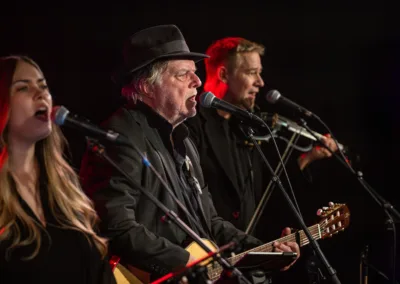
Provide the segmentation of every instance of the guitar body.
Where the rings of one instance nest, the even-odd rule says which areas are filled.
[[[149,275],[149,274],[145,275],[145,274],[141,275],[140,273],[146,273],[143,271],[135,271],[139,269],[137,269],[133,267],[126,266],[126,267],[118,263],[115,267],[113,271],[115,279],[117,284],[137,284],[148,283],[150,282]]]
[[[185,250],[189,252],[194,258],[199,259],[204,258],[208,254],[198,243],[194,242],[193,242],[187,246]],[[202,239],[203,241],[206,245],[212,252],[216,252],[218,249],[218,248],[214,243],[207,239]],[[207,265],[207,264],[209,261],[210,260],[206,260],[199,264],[203,265]]]
[[[139,284],[150,283],[150,274],[133,266],[129,265],[122,265],[119,263],[117,263],[114,268],[113,271],[117,284]],[[206,256],[207,252],[200,247],[196,242],[193,242],[188,245],[185,250],[189,252],[195,259],[200,259]],[[203,241],[210,250],[214,252],[218,250],[218,247],[214,243],[207,239],[202,239]],[[209,261],[206,260],[200,264],[206,266]]]

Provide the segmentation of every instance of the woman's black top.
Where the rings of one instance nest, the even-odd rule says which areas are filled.
[[[13,235],[6,240],[0,241],[0,283],[76,283],[116,283],[114,276],[107,258],[102,259],[100,253],[91,238],[89,239],[81,232],[70,229],[62,229],[56,220],[48,207],[47,186],[41,182],[40,190],[43,209],[46,220],[46,228],[41,230],[42,239],[40,249],[36,257],[30,260],[24,260],[23,258],[31,255],[35,248],[34,244],[27,246],[17,248],[9,251],[9,258],[6,259],[7,249],[12,242]],[[30,217],[40,223],[36,216],[24,200],[19,198],[23,208]],[[22,228],[21,232],[22,238],[26,238],[27,234],[27,230]],[[17,222],[21,225],[20,221]]]

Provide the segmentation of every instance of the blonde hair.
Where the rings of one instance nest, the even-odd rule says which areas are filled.
[[[91,245],[90,236],[103,258],[107,253],[107,247],[106,240],[98,236],[94,231],[98,218],[92,203],[82,190],[80,184],[78,176],[64,157],[64,150],[68,143],[57,125],[53,124],[53,129],[50,135],[35,144],[35,156],[40,164],[40,175],[47,177],[47,196],[49,209],[62,228],[75,230],[83,233]],[[0,235],[0,242],[12,238],[12,242],[7,249],[8,256],[14,248],[35,244],[35,248],[32,254],[24,259],[32,259],[38,254],[41,243],[41,231],[42,225],[29,216],[25,211],[20,203],[15,181],[11,172],[8,158],[4,158],[3,165],[0,169],[0,231],[4,231]],[[18,62],[23,61],[29,63],[41,72],[37,64],[30,57],[20,56],[0,57],[0,74],[9,73],[14,74]],[[0,130],[0,137],[4,144],[2,148],[7,150],[7,126]],[[10,96],[10,83],[6,94],[4,88],[0,89],[0,105],[3,101],[9,101],[5,96]],[[21,232],[26,230],[28,236],[24,239],[21,238]],[[11,60],[15,64],[4,63]],[[7,70],[3,70],[5,65]]]
[[[222,65],[226,65],[229,69],[234,67],[238,56],[240,54],[251,52],[257,52],[261,56],[263,56],[265,51],[265,47],[261,44],[239,37],[227,37],[218,40],[212,43],[208,48],[206,54],[211,57],[204,59],[207,78],[207,80],[211,80],[217,77],[217,73],[218,67]]]

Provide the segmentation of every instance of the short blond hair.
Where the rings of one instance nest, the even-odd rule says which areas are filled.
[[[218,69],[221,65],[225,65],[229,69],[233,67],[237,57],[240,54],[248,52],[257,52],[261,56],[263,56],[265,51],[265,47],[258,43],[239,37],[227,37],[218,40],[212,43],[208,48],[206,54],[211,57],[204,59],[207,78],[207,80],[215,77]]]

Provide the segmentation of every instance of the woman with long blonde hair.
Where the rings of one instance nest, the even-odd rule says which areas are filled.
[[[0,58],[0,283],[116,283],[107,258],[107,241],[96,234],[97,216],[90,201],[81,189],[78,177],[63,156],[64,151],[63,147],[65,140],[61,132],[51,120],[52,99],[42,71],[33,60],[25,56],[10,56]]]

